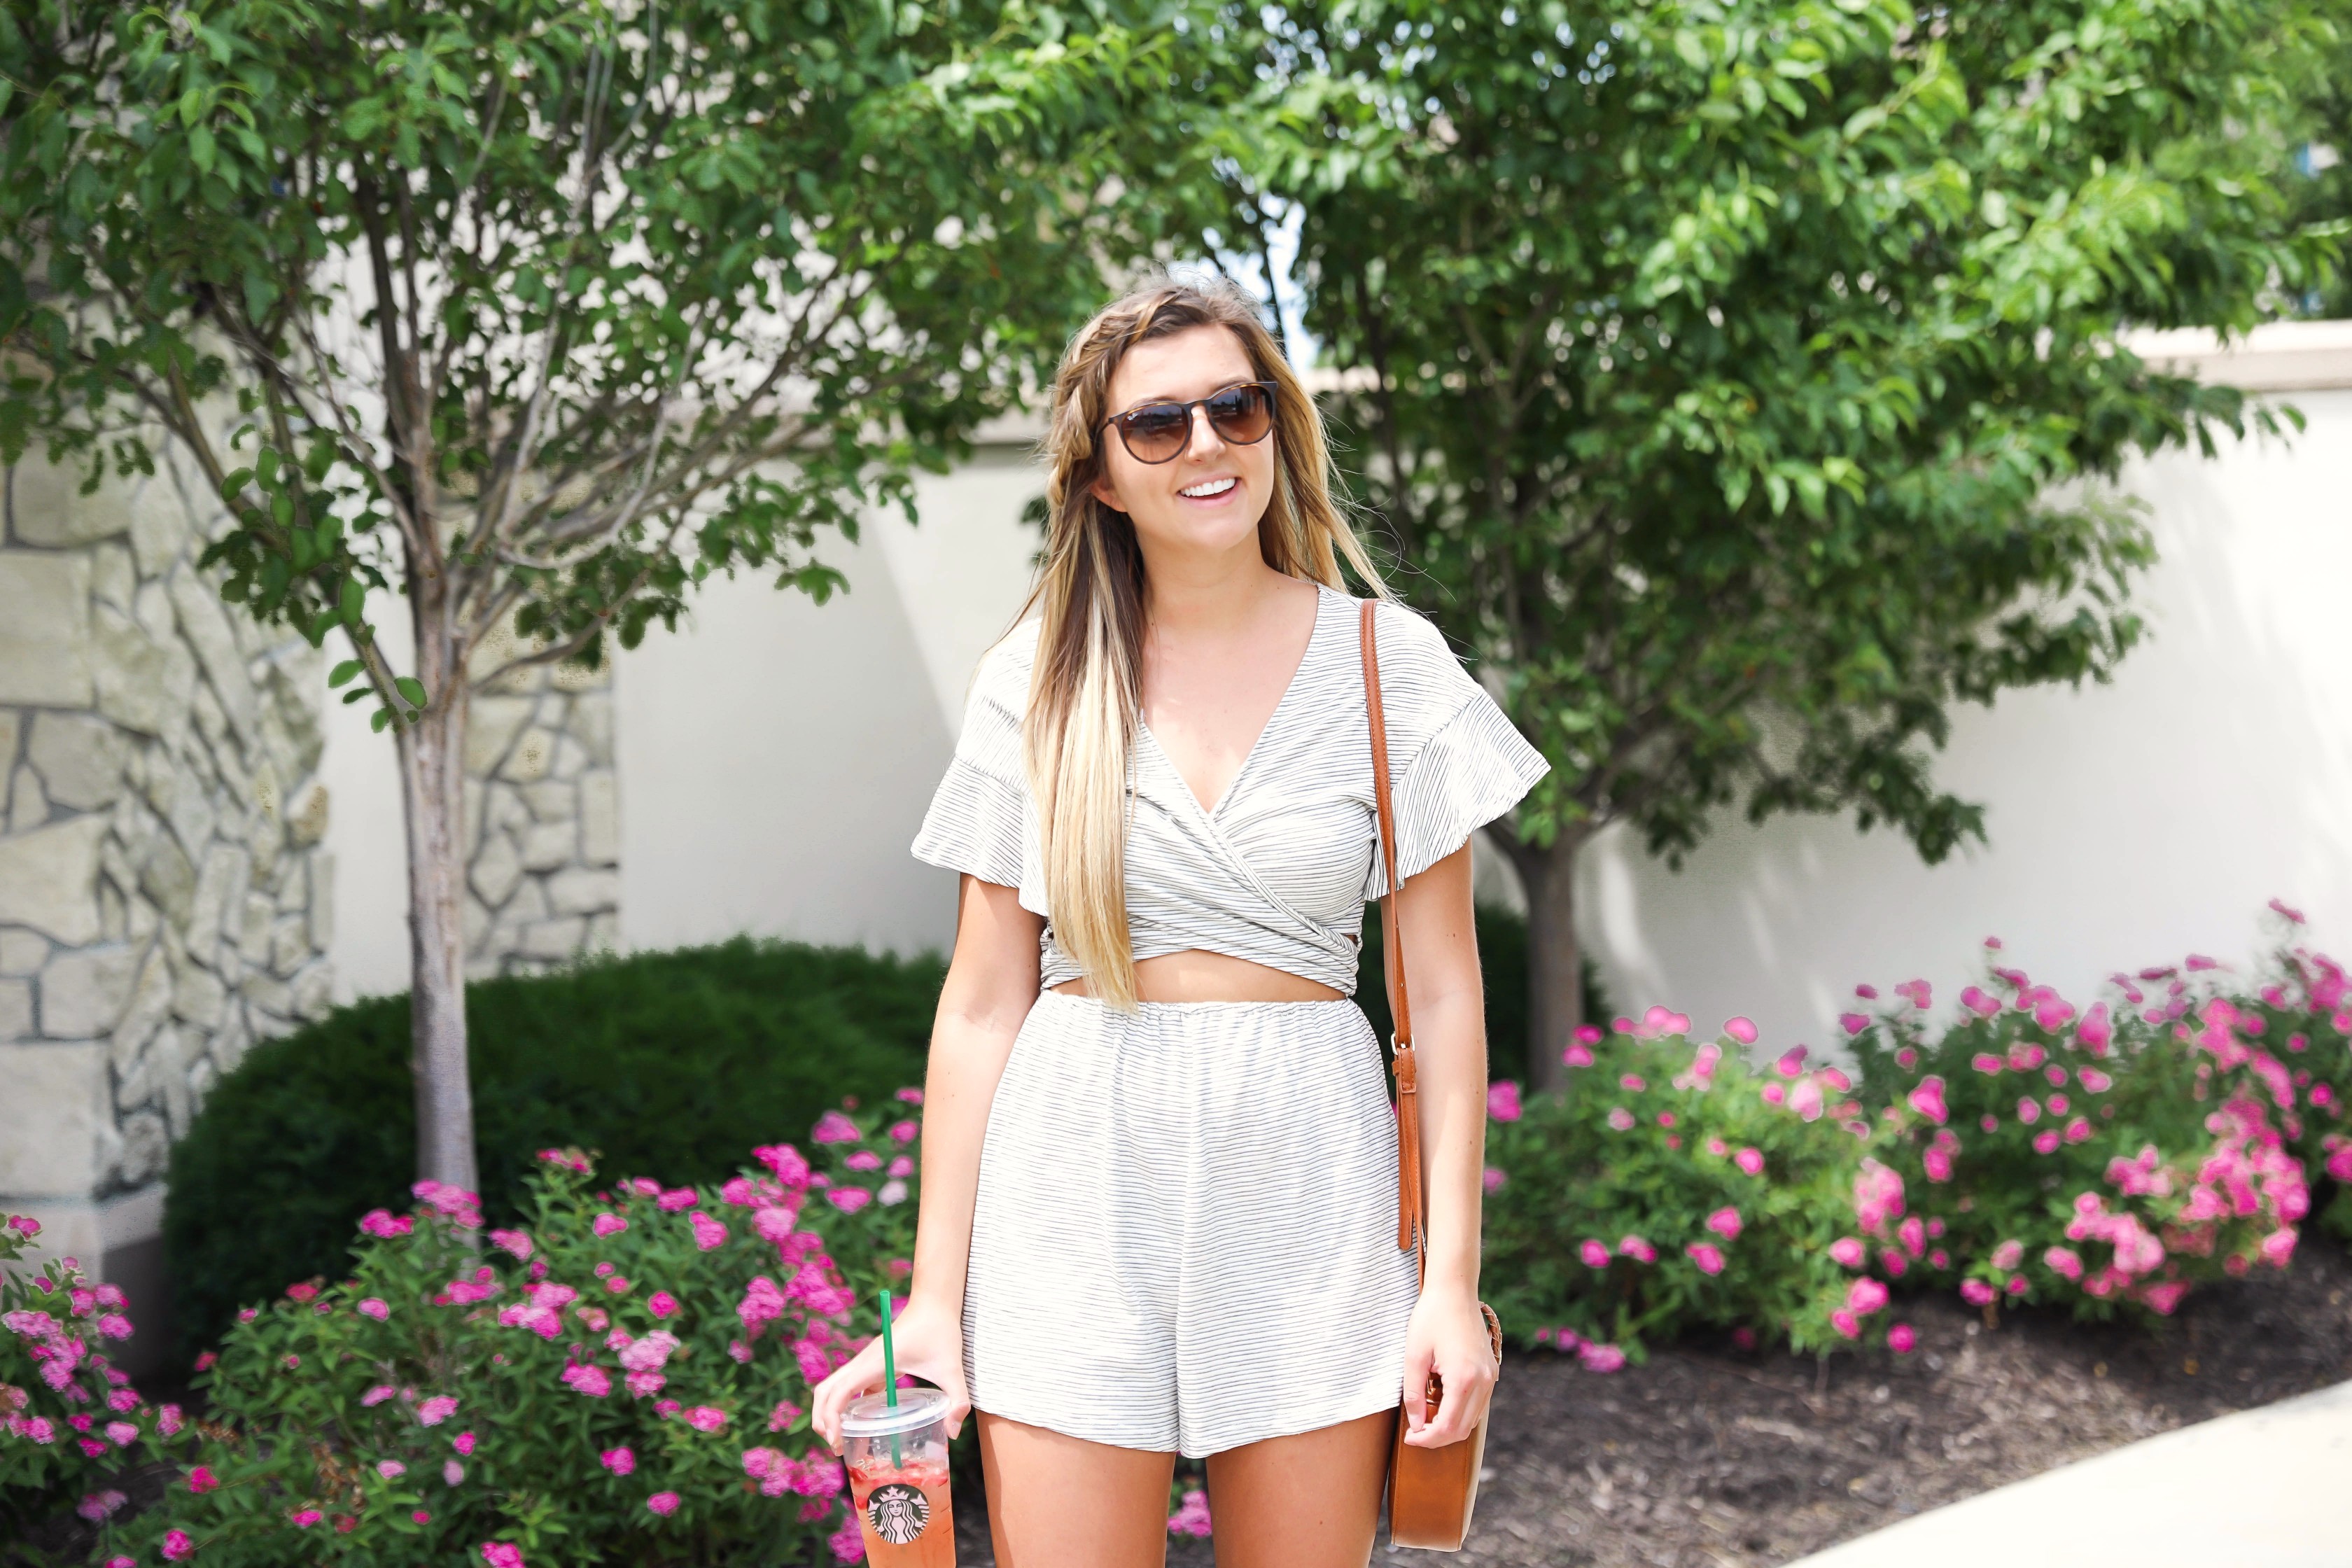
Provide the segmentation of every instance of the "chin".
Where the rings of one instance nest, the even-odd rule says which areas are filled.
[[[1256,541],[1263,509],[1252,513],[1237,507],[1228,514],[1181,514],[1139,521],[1139,531],[1146,538],[1173,548],[1222,554]]]

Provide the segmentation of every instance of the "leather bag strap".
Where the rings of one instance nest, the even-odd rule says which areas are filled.
[[[1420,1130],[1417,1100],[1417,1071],[1399,919],[1396,836],[1376,645],[1375,618],[1377,600],[1366,599],[1360,605],[1360,645],[1370,742],[1379,838],[1388,895],[1381,900],[1384,977],[1395,1026],[1392,1038],[1399,1142],[1399,1248],[1416,1252],[1417,1272],[1426,1265],[1421,1250],[1423,1226]]]

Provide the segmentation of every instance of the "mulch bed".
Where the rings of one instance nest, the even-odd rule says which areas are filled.
[[[1457,1563],[1474,1568],[1759,1568],[1788,1562],[1915,1514],[2183,1425],[2352,1380],[2352,1260],[2342,1247],[2309,1233],[2287,1273],[2200,1290],[2154,1333],[2132,1325],[2079,1326],[2041,1312],[2003,1313],[1995,1327],[1949,1295],[1896,1303],[1920,1339],[1908,1356],[1878,1350],[1815,1360],[1710,1344],[1675,1345],[1613,1375],[1594,1375],[1548,1352],[1515,1355],[1498,1391],[1476,1526]],[[979,1510],[958,1498],[963,1568],[992,1568]],[[1169,1561],[1179,1568],[1207,1568],[1214,1560],[1206,1542],[1171,1541]]]

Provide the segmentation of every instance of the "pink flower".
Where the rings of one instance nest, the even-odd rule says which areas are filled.
[[[1727,1021],[1723,1027],[1723,1033],[1742,1045],[1753,1045],[1759,1037],[1759,1032],[1756,1025],[1744,1016],[1734,1017]]]
[[[856,1213],[872,1202],[874,1194],[868,1189],[854,1185],[829,1187],[824,1192],[825,1200],[843,1213]]]
[[[625,1231],[628,1227],[628,1221],[620,1215],[608,1213],[597,1215],[592,1223],[592,1230],[596,1237],[602,1237]]]
[[[524,1560],[519,1547],[508,1542],[485,1542],[478,1548],[487,1568],[524,1568]]]
[[[1832,1311],[1830,1317],[1832,1327],[1842,1336],[1850,1339],[1858,1338],[1860,1331],[1860,1321],[1850,1310],[1841,1308]]]
[[[604,1451],[600,1456],[600,1461],[606,1469],[616,1476],[626,1476],[632,1473],[635,1467],[635,1458],[632,1449],[625,1446]]]
[[[1685,1250],[1697,1268],[1704,1273],[1711,1276],[1720,1274],[1725,1267],[1725,1259],[1721,1251],[1712,1244],[1701,1242],[1686,1245]]]
[[[1898,1322],[1890,1326],[1887,1337],[1887,1342],[1890,1349],[1897,1353],[1907,1353],[1915,1349],[1916,1342],[1915,1331],[1910,1324]]]
[[[2016,1117],[2021,1123],[2031,1124],[2038,1121],[2042,1113],[2042,1107],[2036,1100],[2029,1096],[2021,1098],[2017,1103]]]
[[[184,1422],[184,1415],[177,1404],[166,1404],[159,1408],[157,1423],[159,1432],[165,1436],[175,1436],[182,1428]]]
[[[470,1431],[459,1434],[453,1441],[453,1448],[461,1456],[469,1457],[473,1454],[477,1447],[476,1436]]]
[[[1803,1070],[1803,1065],[1809,1047],[1800,1045],[1783,1053],[1775,1062],[1775,1070],[1785,1079],[1796,1079]]]
[[[307,1529],[321,1521],[324,1516],[320,1510],[305,1509],[294,1512],[289,1515],[289,1521],[297,1529]]]
[[[393,1386],[388,1384],[377,1384],[368,1389],[362,1396],[360,1402],[362,1406],[373,1406],[391,1397],[394,1392]]]
[[[374,1468],[380,1476],[387,1479],[396,1479],[405,1475],[406,1466],[400,1461],[393,1459],[385,1459],[377,1462]]]
[[[1708,1215],[1705,1222],[1705,1227],[1721,1236],[1727,1241],[1736,1240],[1742,1232],[1743,1221],[1738,1210],[1733,1206],[1726,1205]]]
[[[2045,1250],[2042,1260],[2052,1271],[2072,1281],[2081,1279],[2084,1267],[2078,1254],[2067,1247],[2053,1246]]]
[[[708,1433],[716,1432],[725,1426],[729,1417],[725,1411],[707,1405],[700,1405],[688,1409],[683,1415],[687,1423],[697,1430]]]
[[[2147,1285],[2139,1292],[2140,1299],[2154,1310],[2162,1315],[2170,1315],[2189,1288],[2188,1282],[2176,1280]]]
[[[1962,1281],[1959,1287],[1960,1295],[1970,1304],[1981,1307],[1993,1301],[1998,1294],[1990,1285],[1980,1279],[1970,1279]]]
[[[2038,1153],[2046,1155],[2055,1152],[2063,1141],[2060,1132],[2055,1130],[2045,1130],[2033,1137],[2032,1146]]]
[[[845,1158],[843,1163],[848,1169],[862,1172],[868,1172],[880,1169],[884,1163],[882,1155],[876,1151],[861,1149],[853,1152]]]
[[[1870,1026],[1871,1021],[1867,1016],[1858,1013],[1850,1012],[1840,1015],[1838,1022],[1850,1037],[1858,1036]]]
[[[1964,1007],[1985,1017],[1994,1016],[2002,1009],[2000,1001],[1973,984],[1963,991],[1961,1001]]]
[[[674,1513],[680,1505],[681,1499],[677,1492],[665,1490],[654,1494],[646,1500],[646,1507],[656,1515],[667,1517]]]
[[[1586,1371],[1597,1373],[1611,1373],[1622,1369],[1628,1358],[1620,1347],[1587,1342],[1579,1345],[1577,1352],[1580,1363]]]
[[[219,1483],[215,1475],[208,1467],[200,1465],[192,1468],[185,1479],[190,1492],[201,1494],[216,1489]]]
[[[1637,1235],[1629,1234],[1621,1239],[1617,1250],[1620,1255],[1631,1258],[1645,1265],[1654,1263],[1657,1256],[1654,1247],[1644,1238]]]
[[[83,1519],[94,1523],[101,1522],[117,1511],[128,1501],[127,1495],[119,1490],[106,1489],[86,1495],[77,1506],[76,1511]]]
[[[2025,1247],[2021,1240],[2011,1238],[2002,1241],[1992,1250],[1989,1260],[1993,1268],[2003,1272],[2014,1270],[2021,1264]]]
[[[1605,1244],[1597,1239],[1588,1238],[1580,1245],[1579,1255],[1582,1262],[1596,1269],[1607,1268],[1611,1260],[1611,1251]]]
[[[610,1373],[601,1366],[568,1362],[560,1380],[563,1385],[588,1397],[602,1398],[611,1394],[612,1383]]]
[[[1508,1122],[1518,1121],[1523,1113],[1518,1086],[1515,1081],[1505,1079],[1491,1083],[1487,1092],[1487,1107],[1490,1117],[1498,1121]]]
[[[1927,1076],[1913,1088],[1906,1098],[1910,1106],[1929,1121],[1940,1127],[1948,1121],[1949,1112],[1945,1098],[1946,1088],[1944,1080],[1938,1076]]]
[[[1761,1176],[1765,1167],[1765,1159],[1760,1151],[1753,1147],[1743,1147],[1733,1156],[1734,1162],[1742,1172],[1751,1176]]]
[[[1607,1123],[1612,1130],[1622,1132],[1632,1130],[1635,1123],[1635,1119],[1631,1111],[1622,1106],[1612,1108],[1605,1119]]]
[[[1213,1522],[1205,1492],[1194,1488],[1183,1493],[1179,1508],[1168,1517],[1167,1528],[1170,1534],[1206,1539],[1213,1534]]]
[[[194,1552],[194,1545],[191,1537],[184,1531],[173,1528],[164,1534],[160,1552],[165,1560],[174,1562],[184,1560]]]
[[[107,1438],[118,1447],[126,1447],[139,1439],[142,1431],[135,1424],[121,1421],[108,1423],[104,1430]]]
[[[394,1216],[384,1208],[377,1208],[363,1215],[359,1222],[359,1226],[364,1234],[380,1238],[386,1238],[407,1235],[413,1230],[414,1221],[408,1216]]]
[[[1926,1226],[1917,1215],[1912,1215],[1902,1222],[1897,1230],[1898,1239],[1910,1258],[1916,1258],[1923,1255],[1927,1233]]]
[[[827,1547],[836,1561],[845,1563],[855,1563],[864,1561],[866,1554],[861,1526],[853,1514],[827,1540]]]
[[[519,1259],[529,1260],[534,1250],[534,1243],[529,1234],[518,1229],[491,1229],[488,1234],[493,1246],[509,1253]]]
[[[2002,1058],[1990,1053],[1979,1052],[1972,1057],[1970,1064],[1973,1069],[1988,1075],[1997,1075],[2005,1070],[2007,1065]]]
[[[652,1315],[657,1320],[666,1320],[680,1310],[680,1304],[675,1297],[666,1290],[657,1290],[648,1299],[647,1307]]]
[[[363,1299],[356,1304],[356,1310],[362,1315],[379,1321],[387,1321],[390,1314],[390,1305],[381,1299],[371,1297]]]
[[[1865,1277],[1853,1280],[1850,1284],[1844,1304],[1846,1310],[1859,1317],[1871,1315],[1884,1307],[1890,1297],[1886,1287],[1878,1280]]]
[[[838,1110],[827,1110],[818,1121],[812,1132],[812,1141],[821,1144],[827,1144],[861,1142],[863,1135],[855,1121]]]
[[[693,1231],[698,1249],[705,1251],[713,1250],[725,1243],[729,1234],[725,1226],[698,1210],[689,1215],[689,1224]]]
[[[1507,1184],[1507,1173],[1498,1167],[1488,1165],[1484,1168],[1482,1178],[1483,1190],[1489,1194],[1498,1192]]]
[[[1833,1261],[1845,1268],[1851,1268],[1862,1267],[1865,1257],[1865,1249],[1862,1241],[1853,1237],[1843,1237],[1830,1244],[1828,1251]]]
[[[420,1424],[426,1426],[436,1426],[457,1412],[459,1403],[454,1396],[440,1395],[428,1397],[418,1405],[417,1414]]]
[[[1588,1046],[1580,1041],[1566,1047],[1561,1054],[1564,1065],[1573,1068],[1590,1067],[1595,1062],[1595,1057]]]

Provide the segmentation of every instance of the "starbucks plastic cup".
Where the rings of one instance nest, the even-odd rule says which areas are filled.
[[[879,1393],[854,1400],[842,1419],[844,1455],[869,1563],[876,1568],[954,1568],[956,1558],[950,1488],[947,1395],[933,1388],[903,1388],[894,1406]]]

